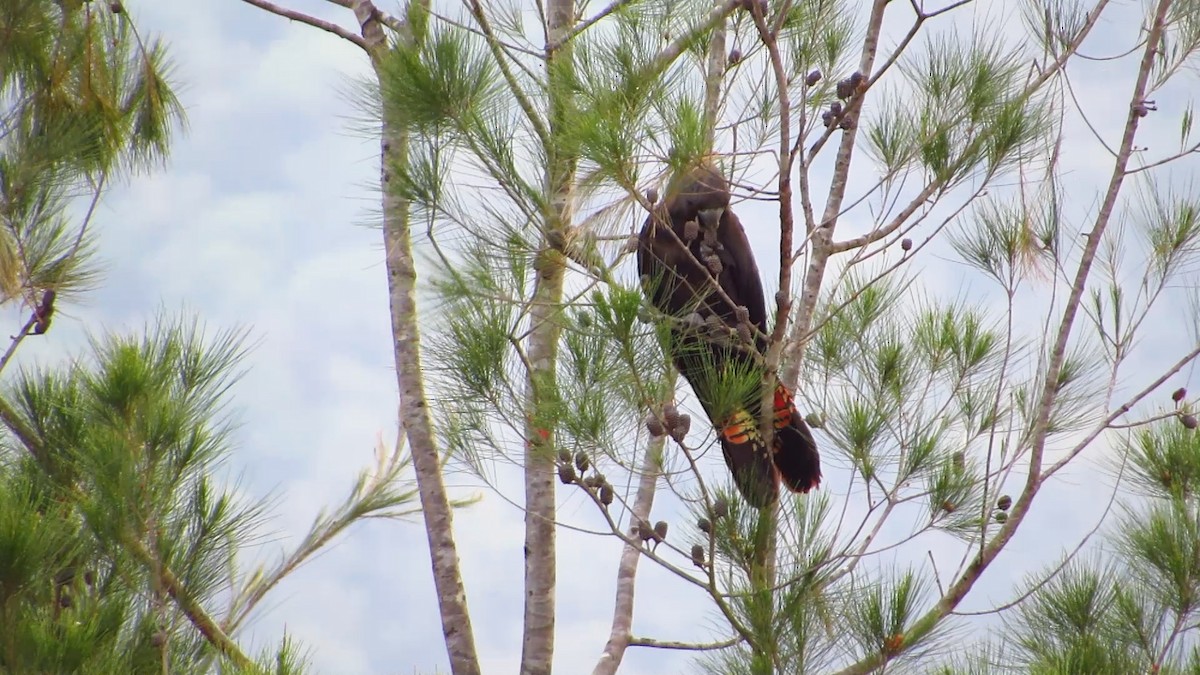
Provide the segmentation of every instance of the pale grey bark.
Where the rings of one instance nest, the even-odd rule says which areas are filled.
[[[726,19],[722,18],[713,30],[709,43],[709,49],[705,82],[705,94],[706,146],[710,152],[715,146],[715,134],[720,108],[722,85],[728,61],[726,52],[727,38]]]
[[[393,351],[400,400],[398,414],[401,433],[407,437],[425,524],[442,627],[451,670],[454,675],[478,675],[480,670],[453,531],[451,503],[443,480],[441,461],[425,394],[415,293],[417,279],[409,225],[409,206],[390,189],[393,167],[403,165],[407,158],[407,138],[405,132],[385,112],[381,127],[381,193],[385,255],[393,336]],[[375,67],[388,46],[383,23],[400,32],[401,39],[409,39],[402,23],[383,13],[369,0],[329,0],[334,3],[352,10],[359,25],[361,37],[335,24],[282,7],[266,0],[243,0],[261,9],[330,32],[364,49]],[[429,0],[413,0],[427,7]]]
[[[415,292],[417,277],[412,248],[408,204],[391,190],[392,167],[403,165],[407,158],[407,137],[385,113],[382,128],[381,153],[381,183],[383,226],[396,373],[400,397],[399,410],[400,425],[408,440],[425,524],[441,623],[451,671],[455,675],[478,675],[480,670],[453,531],[452,509],[443,479],[442,466],[425,393]],[[387,45],[376,8],[368,0],[354,0],[353,7],[373,62]]]
[[[556,583],[556,472],[552,420],[544,419],[544,403],[553,395],[560,329],[559,316],[566,262],[560,249],[572,219],[574,159],[560,153],[557,142],[564,116],[569,114],[568,90],[556,81],[557,62],[571,58],[571,45],[563,40],[574,23],[574,8],[571,0],[551,0],[547,6],[547,41],[560,46],[548,52],[547,69],[550,103],[550,127],[547,140],[546,194],[549,198],[542,249],[535,260],[535,284],[530,312],[531,330],[526,348],[530,369],[527,385],[527,408],[525,474],[525,568],[524,627],[520,672],[524,675],[549,675],[552,669],[554,650]]]
[[[555,521],[556,517],[555,487],[556,473],[553,450],[554,433],[539,416],[539,404],[551,395],[554,386],[559,326],[558,309],[563,287],[564,263],[560,252],[548,247],[540,255],[536,265],[537,275],[530,318],[534,326],[529,338],[527,352],[532,370],[527,384],[528,418],[526,429],[525,486],[525,573],[524,624],[521,669],[522,675],[547,675],[552,671],[555,619],[556,559]],[[564,205],[560,213],[569,212]]]
[[[444,482],[440,457],[425,396],[415,295],[416,277],[408,220],[407,206],[389,192],[390,166],[402,160],[405,152],[405,140],[394,127],[385,124],[382,145],[383,166],[382,170],[384,234],[397,381],[400,395],[399,413],[401,426],[408,439],[425,524],[444,637],[452,674],[457,675],[478,675],[480,670],[453,531],[452,510]]]
[[[615,675],[632,638],[632,625],[637,571],[642,549],[626,541],[619,560],[612,627],[609,639],[593,671],[593,675]],[[647,448],[632,509],[630,523],[648,522],[656,491],[656,483],[661,470],[661,465],[666,436],[661,436],[652,440]]]

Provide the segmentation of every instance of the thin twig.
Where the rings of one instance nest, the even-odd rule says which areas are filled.
[[[507,41],[498,39],[497,37],[477,28],[456,20],[445,15],[431,10],[429,15],[446,24],[483,38],[494,41],[506,50],[515,52],[540,59],[544,55],[540,52],[530,48],[520,46]]]
[[[81,248],[83,241],[101,197],[108,175],[104,172],[96,182],[93,190],[93,194],[88,207],[81,222],[79,231],[69,253],[63,259],[68,260],[74,257]]]
[[[1036,490],[1040,475],[1048,427],[1054,400],[1058,392],[1058,378],[1066,353],[1068,342],[1094,260],[1115,207],[1126,175],[1126,169],[1133,152],[1133,144],[1140,121],[1137,106],[1145,96],[1158,45],[1165,28],[1166,14],[1171,4],[1170,0],[1160,0],[1154,23],[1151,29],[1127,112],[1127,121],[1110,181],[1092,229],[1086,235],[1087,241],[1082,252],[1070,293],[1065,304],[1061,323],[1051,350],[1044,383],[1038,405],[1038,414],[1032,432],[1034,443],[1030,453],[1030,466],[1025,491],[1031,496]]]
[[[490,24],[483,6],[479,0],[470,0],[470,10],[485,37],[494,61],[501,72],[510,92],[529,121],[543,148],[547,150],[551,147],[551,132],[509,67],[508,59],[504,53],[503,49]]]
[[[796,336],[807,334],[819,299],[821,285],[829,258],[834,254],[831,248],[834,223],[847,187],[850,164],[858,129],[857,124],[844,131],[834,165],[834,172],[823,214],[811,236],[812,254],[804,277],[799,312],[792,326],[791,338],[784,347],[784,361],[788,363],[781,378],[785,386],[792,388],[796,386],[803,357],[803,347]],[[888,0],[873,0],[860,59],[860,72],[867,76],[871,73],[882,28],[883,18]],[[861,106],[866,95],[858,94],[852,102],[848,114],[857,106]],[[811,166],[811,159],[805,164]]]
[[[1081,539],[1069,554],[1051,571],[1047,575],[1016,598],[1011,601],[987,610],[973,611],[951,611],[954,616],[979,616],[1000,613],[1017,606],[1036,593],[1059,574],[1081,551],[1086,544],[1099,530],[1105,522],[1115,503],[1119,485],[1127,463],[1128,453],[1123,455],[1118,476],[1104,510],[1091,530],[1085,535]]]
[[[1128,171],[1126,175],[1131,175],[1149,170],[1172,162],[1189,155],[1200,153],[1200,142],[1190,148],[1161,159]]]
[[[629,79],[638,80],[651,77],[663,71],[681,55],[695,40],[696,36],[710,30],[727,17],[742,4],[743,0],[725,0],[708,13],[702,21],[678,37],[660,52],[644,67]]]
[[[1105,430],[1112,427],[1112,423],[1128,412],[1139,402],[1163,384],[1185,366],[1200,357],[1200,345],[1198,345],[1157,378],[1131,397],[1124,403],[1113,411],[1082,440],[1063,458],[1049,468],[1045,473],[1045,478],[1055,474],[1069,463],[1073,458],[1079,454],[1101,433]]]

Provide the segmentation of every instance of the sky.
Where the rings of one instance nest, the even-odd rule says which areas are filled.
[[[53,331],[22,355],[23,364],[51,362],[65,353],[81,353],[88,330],[136,331],[161,311],[194,313],[214,329],[247,327],[254,345],[231,401],[239,423],[230,470],[248,496],[273,497],[275,514],[249,558],[270,558],[302,536],[323,505],[339,503],[380,442],[394,443],[397,407],[380,233],[376,221],[377,144],[363,131],[355,84],[367,71],[361,50],[322,31],[283,20],[236,0],[185,3],[130,0],[129,8],[142,30],[160,35],[169,46],[189,123],[165,169],[131,179],[104,199],[95,220],[107,275],[102,286],[77,305],[62,307]],[[315,672],[378,675],[446,671],[423,527],[417,521],[363,523],[280,586],[243,638],[255,649],[274,645],[285,630],[309,648]],[[518,508],[457,474],[458,496],[482,496],[481,502],[456,513],[456,527],[478,647],[486,673],[515,673],[520,653],[522,518]],[[557,672],[589,673],[609,633],[617,546],[614,541],[563,530],[559,550]],[[1062,541],[1073,541],[1095,524],[1096,465],[1066,471],[964,608],[980,609],[1009,600],[1013,583],[1056,556]],[[643,560],[634,632],[665,640],[706,640],[725,636],[703,596]],[[1086,192],[1105,177],[1104,155],[1078,120],[1071,119],[1065,139],[1067,188],[1080,191],[1076,208],[1095,213],[1095,202]],[[1073,92],[1097,112],[1091,124],[1110,137],[1123,119],[1122,94],[1109,87],[1121,64],[1082,66]],[[924,288],[952,296],[975,288],[960,266],[933,256],[917,270]],[[686,672],[690,655],[633,649],[622,673]],[[598,521],[578,495],[562,495],[562,517],[595,527]],[[1144,365],[1157,367],[1180,342],[1151,333]],[[773,278],[771,230],[751,232],[766,279]],[[346,10],[314,0],[288,6],[354,25]],[[1147,145],[1170,146],[1178,133],[1173,120],[1146,132]],[[924,557],[926,548],[958,559],[953,540],[935,538],[905,556]],[[825,488],[836,507],[855,497],[839,486],[836,463]],[[1007,16],[993,3],[981,3],[975,30]],[[1177,121],[1181,101],[1159,103]],[[1191,161],[1171,177],[1189,176],[1198,163]],[[846,231],[869,226],[869,219],[847,222]],[[1101,27],[1102,37],[1122,28],[1112,21]],[[1167,383],[1165,392],[1187,382],[1186,374]]]

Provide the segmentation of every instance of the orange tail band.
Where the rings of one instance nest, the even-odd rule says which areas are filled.
[[[756,441],[760,438],[757,426],[757,422],[748,411],[741,409],[731,415],[722,426],[721,431],[723,436],[728,442],[738,445]]]

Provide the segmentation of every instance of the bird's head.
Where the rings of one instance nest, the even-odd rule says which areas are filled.
[[[665,198],[667,208],[672,215],[682,216],[689,219],[698,215],[702,218],[701,225],[708,225],[705,220],[712,219],[713,226],[719,220],[721,213],[730,204],[730,187],[728,181],[720,171],[711,161],[705,160],[689,169],[678,172],[668,185]]]

